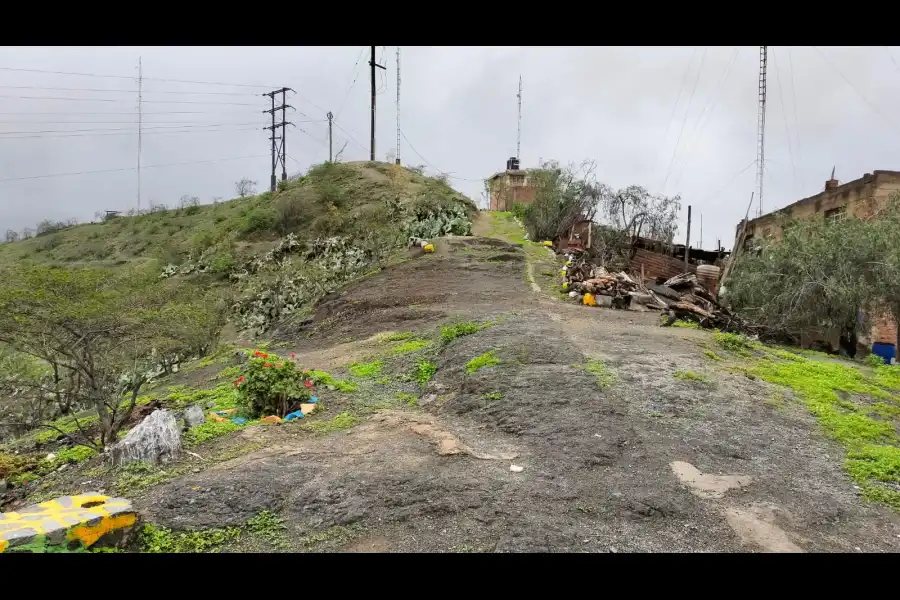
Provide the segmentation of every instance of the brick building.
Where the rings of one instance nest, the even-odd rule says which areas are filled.
[[[818,194],[805,198],[776,211],[746,222],[746,231],[744,237],[744,249],[749,248],[758,241],[766,239],[781,240],[782,222],[785,217],[800,219],[823,217],[827,219],[839,219],[849,215],[864,217],[871,215],[880,207],[887,203],[891,195],[900,191],[900,171],[877,170],[872,173],[866,173],[861,178],[842,184],[833,177],[825,182],[824,190]],[[898,337],[898,325],[891,316],[883,314],[872,317],[872,329],[866,336],[860,335],[860,342],[868,347],[874,342],[896,344]],[[825,332],[823,338],[837,348],[838,332]],[[736,240],[739,240],[745,221],[741,220],[736,229]],[[803,339],[804,344],[817,340]]]
[[[510,211],[515,203],[530,204],[534,199],[534,190],[530,183],[528,170],[520,170],[518,158],[510,158],[507,162],[507,169],[494,174],[487,180],[489,191],[489,210],[496,211]]]

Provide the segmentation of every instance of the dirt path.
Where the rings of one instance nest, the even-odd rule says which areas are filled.
[[[418,397],[418,408],[376,410],[356,427],[327,435],[311,435],[291,427],[254,427],[239,434],[265,448],[153,489],[136,501],[151,521],[177,529],[237,525],[263,510],[279,512],[286,520],[287,549],[329,551],[896,551],[900,546],[900,522],[891,510],[862,501],[841,467],[842,449],[821,434],[812,417],[799,405],[776,408],[767,403],[773,392],[767,384],[712,368],[699,345],[707,339],[703,332],[656,327],[656,314],[585,308],[558,300],[542,283],[553,278],[553,260],[533,245],[515,248],[508,224],[484,215],[475,225],[477,234],[506,239],[458,238],[437,241],[438,252],[384,270],[321,305],[310,331],[282,333],[305,362],[336,368],[378,350],[377,333],[407,331],[435,339],[438,326],[463,319],[492,325],[431,350],[437,373]],[[672,375],[679,368],[708,375],[709,383],[682,381]],[[490,352],[499,363],[472,371],[470,360]],[[416,361],[390,363],[400,373]],[[539,283],[536,293],[526,275],[529,268]],[[367,391],[351,402],[371,402]]]

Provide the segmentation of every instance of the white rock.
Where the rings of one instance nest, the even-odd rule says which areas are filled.
[[[185,409],[183,416],[185,424],[188,428],[194,427],[205,423],[205,417],[203,409],[198,404],[193,404]]]
[[[524,471],[524,467],[523,466],[513,465],[511,463],[510,467],[510,471],[513,472],[518,473]]]
[[[55,460],[56,456],[54,453],[48,453],[44,460],[48,461],[52,461]]]
[[[180,450],[182,445],[180,432],[174,415],[166,409],[155,411],[129,432],[122,441],[109,448],[110,460],[114,466],[119,466],[136,461],[145,461],[155,465],[167,462],[175,457]]]

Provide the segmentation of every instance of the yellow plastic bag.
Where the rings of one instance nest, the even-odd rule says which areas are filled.
[[[583,304],[587,306],[596,306],[596,302],[594,297],[591,293],[586,293],[583,298]]]
[[[432,253],[436,250],[433,244],[429,243],[430,244],[426,244],[423,248],[424,253]]]
[[[562,290],[567,290],[568,288],[568,282],[566,281],[565,280],[562,284]]]

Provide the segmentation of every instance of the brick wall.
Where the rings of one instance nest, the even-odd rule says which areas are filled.
[[[665,255],[656,253],[643,249],[637,249],[636,253],[631,262],[631,268],[633,273],[640,275],[642,264],[644,271],[644,277],[648,279],[653,279],[658,277],[662,277],[667,279],[686,272],[683,260],[679,260]],[[696,266],[691,264],[689,267],[689,272],[696,272]]]
[[[896,344],[897,340],[897,324],[893,317],[888,312],[884,312],[872,317],[872,327],[870,335],[871,342],[887,343],[892,344]]]

